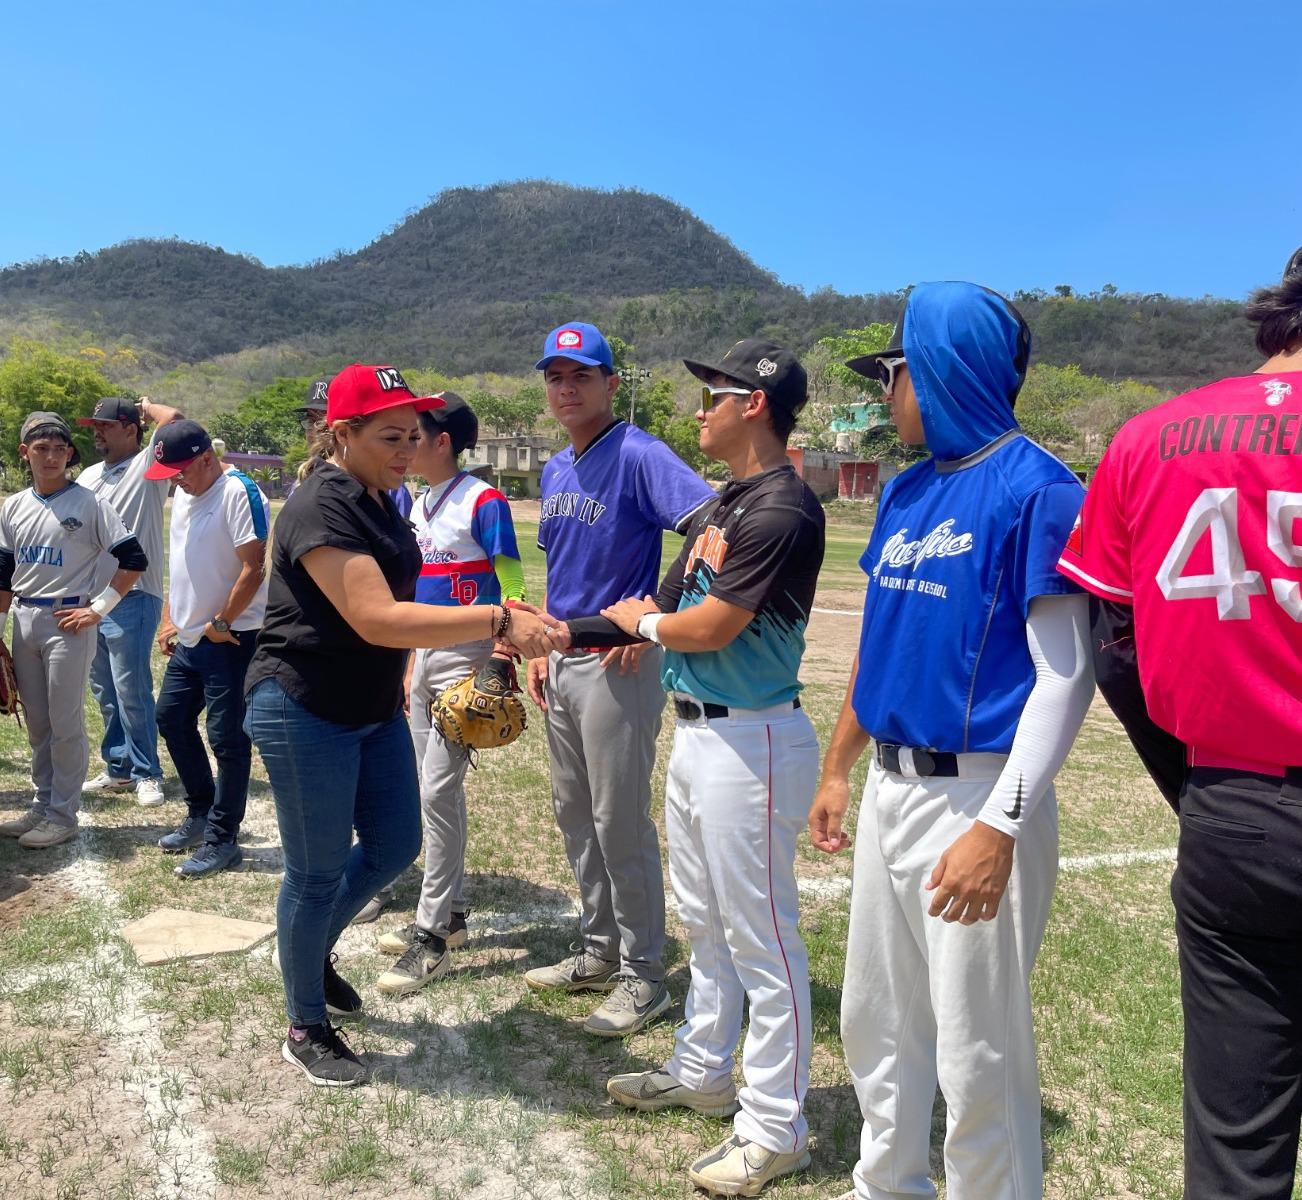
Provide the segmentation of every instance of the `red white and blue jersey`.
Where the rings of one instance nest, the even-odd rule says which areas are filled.
[[[416,602],[447,605],[501,604],[501,589],[493,564],[497,555],[520,558],[509,505],[503,494],[481,480],[462,472],[446,483],[429,489],[416,502],[410,515],[423,558],[415,596]]]
[[[1059,570],[1100,597],[1134,606],[1137,667],[1153,721],[1194,749],[1271,763],[1302,763],[1302,469],[1302,372],[1233,377],[1181,395],[1130,420],[1114,438],[1091,483],[1080,519],[1060,560]]]
[[[570,445],[549,460],[542,472],[542,504],[537,544],[547,556],[547,610],[558,619],[591,614],[624,598],[655,594],[659,577],[663,531],[684,531],[693,514],[716,495],[666,444],[625,421],[615,421],[576,457]]]

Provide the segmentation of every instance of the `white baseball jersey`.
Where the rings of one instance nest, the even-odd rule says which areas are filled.
[[[11,590],[17,596],[30,599],[60,600],[78,598],[83,604],[96,593],[100,556],[133,537],[111,505],[75,482],[50,495],[41,496],[31,487],[7,498],[0,509],[0,550],[9,550],[16,558]]]
[[[145,480],[145,471],[154,459],[149,451],[152,439],[139,452],[109,467],[102,462],[87,466],[78,476],[77,483],[111,504],[126,526],[139,539],[149,564],[134,588],[162,598],[164,590],[163,512],[169,485],[167,480]],[[100,576],[97,580],[97,591],[106,584],[117,568],[115,561],[106,555],[99,564]]]
[[[264,495],[253,481],[239,471],[229,471],[221,475],[205,492],[194,498],[179,489],[174,497],[170,534],[170,591],[167,610],[182,645],[193,646],[201,640],[205,626],[223,607],[243,567],[236,549],[251,542],[267,540],[271,511]],[[267,603],[268,582],[265,577],[250,604],[231,624],[235,631],[257,630],[262,627]]]

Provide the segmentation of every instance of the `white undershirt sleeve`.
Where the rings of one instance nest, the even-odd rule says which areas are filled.
[[[1008,760],[977,819],[1015,838],[1042,798],[1068,755],[1093,697],[1095,683],[1090,642],[1088,597],[1081,594],[1036,597],[1031,603],[1026,622],[1027,645],[1034,664],[1036,678],[1019,721]]]

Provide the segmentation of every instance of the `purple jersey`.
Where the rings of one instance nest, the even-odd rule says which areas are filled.
[[[714,496],[714,491],[662,442],[627,422],[616,421],[577,456],[569,445],[546,464],[542,474],[542,506],[537,543],[548,559],[546,610],[559,619],[591,614],[625,597],[655,594],[660,568],[662,530],[683,531],[694,512]]]

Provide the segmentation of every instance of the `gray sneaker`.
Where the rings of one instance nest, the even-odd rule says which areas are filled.
[[[616,987],[619,966],[591,955],[577,943],[569,948],[576,953],[556,964],[532,969],[525,973],[524,979],[527,986],[536,991],[558,990],[568,992],[589,991],[610,992]]]
[[[612,993],[590,1016],[583,1027],[587,1033],[605,1037],[624,1037],[637,1032],[669,1008],[672,1000],[663,982],[647,982],[630,975],[619,975]]]
[[[374,922],[393,901],[394,893],[392,886],[386,886],[374,895],[352,920],[349,924],[362,924]]]
[[[650,1112],[675,1107],[684,1107],[708,1116],[722,1118],[734,1115],[740,1108],[734,1084],[729,1080],[724,1088],[713,1091],[691,1089],[677,1082],[663,1068],[651,1071],[617,1075],[609,1079],[606,1086],[608,1095],[619,1104],[642,1111]]]
[[[414,992],[447,973],[450,965],[450,957],[443,939],[418,928],[410,946],[386,972],[379,977],[375,986],[382,992],[389,995],[400,996]]]
[[[0,837],[15,838],[20,838],[35,828],[43,819],[38,809],[32,808],[20,817],[0,824]]]

